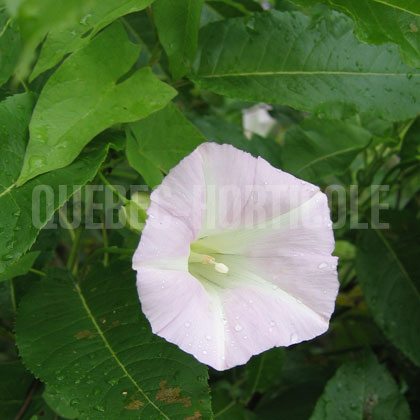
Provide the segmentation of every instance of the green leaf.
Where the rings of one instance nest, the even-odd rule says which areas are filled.
[[[210,8],[213,9],[225,17],[236,17],[245,15],[249,15],[253,12],[260,12],[263,10],[261,6],[257,1],[253,0],[207,0],[207,3]]]
[[[9,267],[4,273],[0,273],[0,282],[19,276],[26,274],[30,269],[39,255],[40,251],[32,252],[25,255],[19,260],[14,264]]]
[[[399,7],[385,1],[367,0],[329,0],[331,6],[348,14],[355,21],[355,33],[358,38],[368,43],[379,44],[393,42],[399,46],[401,56],[404,62],[413,67],[420,67],[420,16],[407,10],[404,10],[404,6],[399,1]],[[320,1],[315,0],[303,2],[299,0],[293,2],[300,4],[305,3],[306,5],[320,3]]]
[[[71,408],[70,402],[71,400],[64,397],[52,387],[47,386],[43,393],[43,397],[48,406],[61,417],[68,419],[75,419],[79,417],[78,411],[72,407]]]
[[[6,362],[0,363],[0,416],[4,419],[14,419],[24,402],[27,393],[34,378],[25,368],[20,362],[16,361],[17,362]]]
[[[0,4],[0,86],[4,84],[10,77],[13,73],[15,69],[19,56],[21,45],[20,35],[11,19],[4,9]]]
[[[36,48],[50,30],[63,30],[81,18],[95,0],[75,0],[71,1],[43,0],[23,0],[19,1],[13,0],[5,0],[4,2],[10,14],[19,25],[22,38],[24,42],[24,46],[19,65],[19,78],[23,78],[27,73],[35,52]]]
[[[130,124],[127,133],[127,157],[132,167],[140,173],[150,187],[154,187],[160,184],[163,178],[162,172],[166,173],[184,157],[190,153],[200,144],[206,140],[199,130],[186,119],[174,103],[170,103],[162,110],[146,118],[135,123]]]
[[[47,223],[57,209],[63,205],[76,191],[93,178],[106,156],[109,146],[106,142],[96,141],[89,146],[73,164],[65,168],[43,175],[19,188],[16,187],[16,180],[21,170],[27,137],[26,131],[32,109],[33,99],[31,95],[23,94],[10,97],[0,103],[0,139],[2,152],[0,156],[0,218],[2,222],[0,228],[1,239],[0,246],[0,273],[4,272],[6,268],[15,262],[31,247],[40,231]],[[42,194],[35,194],[37,188],[48,190],[52,196],[52,201],[46,205],[45,199],[41,199]],[[59,194],[59,185],[68,185],[65,194]],[[39,218],[35,223],[34,214],[38,215],[40,209]]]
[[[38,175],[70,164],[78,155],[84,146],[95,136],[113,124],[138,120],[163,107],[175,94],[175,90],[158,80],[148,68],[138,69],[132,76],[128,73],[138,57],[140,47],[130,42],[121,23],[115,23],[99,35],[87,46],[70,57],[49,80],[45,86],[36,105],[30,125],[30,138],[21,174],[17,182],[19,186]]]
[[[346,104],[358,112],[368,111],[376,116],[395,121],[402,120],[415,116],[420,112],[420,73],[401,63],[395,47],[391,45],[383,46],[373,46],[362,43],[354,37],[352,21],[345,16],[336,12],[326,13],[313,17],[297,12],[293,13],[270,11],[247,18],[229,19],[207,25],[200,32],[199,51],[192,80],[202,87],[220,94],[245,100],[284,104],[304,111],[315,112],[326,107],[329,112],[333,112],[333,104]]]
[[[420,244],[414,238],[420,230],[417,222],[413,227],[409,221],[409,217],[401,215],[401,223],[409,227],[406,231],[398,232],[372,229],[361,232],[359,240],[356,261],[356,270],[359,282],[366,300],[375,321],[387,338],[417,365],[420,366],[420,337],[418,333],[420,329],[420,278],[417,260],[420,250]]]
[[[52,270],[39,286],[34,288],[21,302],[16,324],[17,343],[24,362],[36,375],[67,398],[72,398],[71,405],[80,412],[82,418],[101,419],[173,419],[196,418],[206,420],[211,418],[210,401],[206,380],[207,368],[195,361],[192,357],[152,333],[148,322],[142,314],[135,285],[135,274],[128,263],[119,262],[109,267],[96,266],[91,269],[91,275],[78,284],[67,271],[58,269]]]
[[[195,57],[197,48],[198,32],[201,13],[204,0],[177,0],[176,2],[171,0],[156,0],[152,6],[154,21],[158,31],[159,39],[168,57],[170,67],[174,80],[178,80],[187,73]]]
[[[401,393],[391,375],[383,365],[379,364],[373,353],[369,352],[363,352],[359,361],[345,363],[337,371],[327,384],[323,394],[318,401],[310,420],[335,420],[342,418],[349,420],[360,420],[364,419],[381,420],[407,420],[411,418],[408,404]]]
[[[48,35],[42,47],[41,52],[31,76],[32,80],[45,71],[57,65],[66,54],[79,50],[87,44],[103,28],[116,19],[124,15],[141,10],[148,6],[154,0],[103,0],[101,1],[95,1],[87,11],[84,17],[75,24],[63,30],[51,30]]]
[[[246,385],[247,397],[250,399],[255,392],[264,393],[278,381],[280,377],[280,373],[285,359],[285,352],[283,348],[274,348],[260,355],[254,357],[246,364]]]
[[[294,126],[287,132],[285,146],[283,151],[284,169],[294,175],[312,182],[316,182],[323,177],[333,174],[340,174],[348,170],[349,166],[359,152],[367,147],[372,138],[371,134],[363,128],[344,121],[336,120],[328,120],[313,118],[307,118],[299,125]]]
[[[48,407],[43,400],[41,395],[42,387],[35,379],[25,368],[20,361],[15,361],[11,362],[0,362],[0,418],[5,420],[14,419],[29,420],[33,418],[47,420],[54,420],[55,415]],[[27,402],[27,406],[19,418],[17,415],[24,406],[29,392],[33,393],[31,397]]]

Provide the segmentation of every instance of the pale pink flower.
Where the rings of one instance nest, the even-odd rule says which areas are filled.
[[[218,370],[224,370],[247,362],[250,357],[276,346],[287,346],[311,339],[325,332],[328,327],[338,289],[337,270],[337,258],[330,255],[334,248],[334,240],[327,198],[317,187],[273,167],[262,158],[256,158],[229,145],[204,143],[171,170],[162,183],[152,194],[147,221],[138,247],[133,258],[133,267],[137,272],[137,284],[143,312],[150,322],[154,333],[177,345],[200,361]]]

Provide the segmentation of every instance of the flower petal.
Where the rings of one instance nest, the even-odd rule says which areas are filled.
[[[183,350],[191,354],[201,362],[220,370],[226,369],[224,344],[225,328],[222,318],[221,307],[217,301],[218,297],[210,294],[197,279],[187,272],[163,270],[151,268],[140,268],[137,275],[137,284],[143,312],[150,322],[154,333],[177,345]]]

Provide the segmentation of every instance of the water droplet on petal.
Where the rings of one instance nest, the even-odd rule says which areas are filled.
[[[236,330],[234,331],[240,332],[243,328],[240,324],[236,324],[234,328]]]
[[[292,333],[290,339],[291,342],[294,343],[298,340],[298,337],[296,333]]]
[[[320,269],[323,269],[327,267],[328,265],[324,262],[318,265],[319,270]]]
[[[190,322],[185,322],[185,324],[184,324],[186,328],[189,328],[191,326]]]
[[[209,335],[206,335],[205,339],[206,337],[206,340],[210,340],[213,338]]]

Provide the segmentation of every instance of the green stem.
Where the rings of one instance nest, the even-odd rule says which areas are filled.
[[[6,22],[4,27],[3,28],[0,33],[0,37],[2,37],[6,31],[10,24],[12,20],[10,17]]]
[[[11,279],[10,282],[10,291],[12,307],[14,313],[16,313],[17,305],[16,307],[16,302],[15,291],[13,279]]]
[[[123,203],[126,204],[130,201],[118,191],[105,177],[101,172],[98,172],[98,175],[102,182],[119,198],[120,198]]]
[[[109,253],[108,251],[109,243],[107,231],[105,226],[105,222],[103,214],[101,214],[102,230],[103,242],[105,251],[104,252],[104,258],[103,263],[104,267],[108,267],[109,263]]]
[[[124,17],[120,18],[120,19],[128,31],[137,42],[139,44],[144,45],[144,43],[138,34],[127,20]]]
[[[36,269],[30,268],[29,271],[42,277],[45,277],[46,275],[47,274],[41,271]]]
[[[75,235],[74,230],[66,215],[63,211],[61,207],[59,210],[59,215],[62,219],[68,231],[72,241],[73,243],[75,240]]]
[[[74,269],[80,243],[82,228],[80,227],[76,230],[75,239],[73,243],[67,263],[67,267],[69,271],[70,270]]]
[[[223,414],[231,408],[236,404],[236,401],[231,401],[229,404],[222,409],[216,413],[215,412],[214,418],[216,418],[221,415]]]

